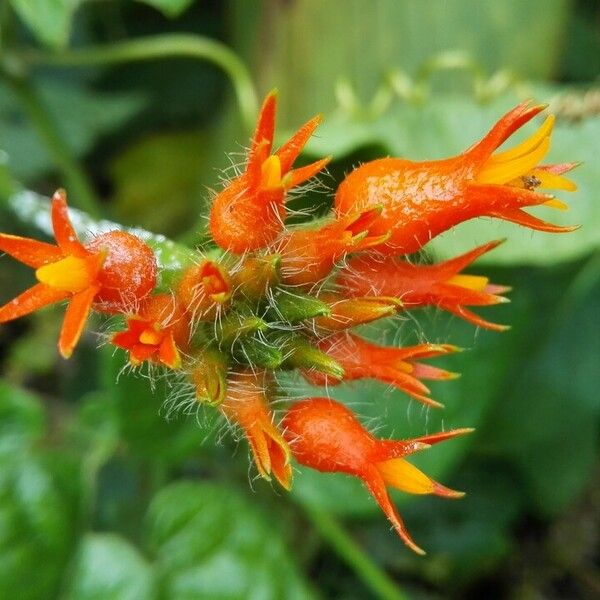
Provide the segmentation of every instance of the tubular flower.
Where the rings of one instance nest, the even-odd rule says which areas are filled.
[[[419,379],[438,380],[456,379],[458,374],[415,361],[419,359],[430,358],[458,351],[458,347],[447,344],[423,344],[400,348],[383,347],[369,342],[355,335],[346,333],[338,333],[322,340],[317,344],[320,349],[338,362],[344,370],[343,379],[338,379],[313,371],[303,371],[304,377],[313,385],[334,385],[340,382],[367,378],[376,379],[394,386],[425,405],[436,407],[443,407],[443,405],[429,397],[430,391]]]
[[[186,269],[179,284],[177,293],[181,302],[193,316],[194,319],[205,320],[214,319],[218,312],[227,308],[232,293],[231,280],[226,270],[216,262],[208,260],[204,260],[199,264]]]
[[[151,297],[143,302],[137,314],[127,318],[127,330],[114,334],[111,339],[111,344],[129,351],[129,361],[134,366],[138,366],[146,361],[160,363],[173,369],[179,369],[181,365],[181,358],[178,348],[186,347],[189,334],[189,324],[186,319],[183,311],[171,294],[160,294]]]
[[[501,294],[511,290],[505,286],[490,284],[487,277],[459,273],[476,259],[499,245],[502,240],[487,243],[461,255],[440,263],[431,265],[418,265],[393,257],[359,256],[351,260],[347,266],[338,273],[337,284],[351,297],[369,293],[395,297],[401,300],[404,308],[411,309],[429,305],[436,306],[454,314],[478,326],[497,331],[507,330],[507,326],[492,323],[485,320],[466,308],[466,306],[488,306],[509,301]]]
[[[255,463],[260,475],[270,481],[272,473],[285,489],[289,490],[291,486],[292,474],[289,447],[273,422],[273,416],[268,407],[268,396],[272,383],[271,379],[265,371],[252,372],[248,371],[231,375],[227,383],[227,391],[226,396],[219,406],[222,413],[232,422],[239,425],[243,430],[253,453]]]
[[[285,212],[285,199],[287,191],[310,179],[326,166],[331,158],[326,158],[297,169],[292,169],[292,165],[321,121],[320,114],[307,121],[277,152],[272,153],[276,107],[276,92],[271,92],[266,98],[262,106],[252,141],[245,171],[228,184],[216,197],[211,208],[209,226],[212,237],[221,248],[237,253],[262,248],[274,241],[284,228]]]
[[[462,154],[443,160],[415,162],[406,159],[384,158],[365,163],[350,173],[338,188],[335,199],[335,208],[340,217],[381,204],[383,211],[370,230],[372,236],[390,232],[390,238],[380,250],[395,254],[415,252],[434,237],[460,222],[480,216],[496,217],[534,229],[549,232],[569,232],[577,227],[562,227],[548,223],[521,210],[526,207],[541,205],[562,209],[567,206],[547,194],[538,192],[538,188],[558,189],[564,191],[575,191],[576,185],[562,175],[578,164],[540,165],[548,151],[554,120],[550,115],[535,133],[511,150],[495,152],[512,134],[544,109],[545,105],[531,106],[526,102],[519,105],[502,117],[484,138]]]
[[[408,440],[380,440],[372,436],[360,423],[349,409],[340,403],[327,398],[311,398],[297,403],[286,413],[283,421],[284,435],[290,446],[293,455],[299,463],[322,472],[335,472],[346,473],[360,478],[388,518],[406,545],[418,554],[424,554],[423,550],[415,544],[391,501],[386,486],[414,494],[431,494],[447,498],[460,498],[465,494],[450,489],[434,481],[410,463],[404,457],[435,444],[472,431],[471,429],[458,429]]]
[[[380,208],[376,207],[335,220],[317,229],[299,229],[292,231],[284,237],[280,245],[282,277],[286,284],[298,286],[310,286],[324,279],[332,270],[336,262],[350,252],[354,252],[377,246],[387,239],[387,235],[369,236],[369,230],[380,214]]]
[[[93,303],[107,310],[115,310],[139,301],[148,295],[154,287],[156,279],[156,264],[151,250],[140,240],[132,235],[117,230],[100,235],[85,247],[79,240],[69,219],[65,192],[59,189],[52,198],[51,214],[56,246],[35,240],[0,233],[0,249],[26,265],[36,269],[35,274],[38,283],[0,308],[0,324],[28,314],[48,305],[64,300],[69,300],[58,343],[60,353],[66,358],[71,355],[79,339]],[[127,278],[122,277],[123,270],[128,274]]]

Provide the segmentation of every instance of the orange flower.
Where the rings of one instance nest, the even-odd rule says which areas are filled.
[[[392,232],[384,248],[391,253],[411,253],[418,250],[431,239],[456,224],[475,217],[486,216],[499,218],[538,230],[549,232],[569,232],[577,227],[562,227],[545,222],[521,210],[525,207],[543,205],[564,210],[567,206],[549,195],[539,192],[537,188],[545,188],[575,191],[576,185],[561,175],[578,165],[575,163],[540,166],[549,148],[554,116],[549,116],[535,133],[512,149],[496,153],[497,148],[517,130],[544,109],[544,105],[529,106],[527,102],[519,105],[500,119],[483,139],[462,154],[443,160],[416,162],[404,159],[386,158],[365,163],[350,173],[338,188],[335,200],[336,211],[341,216],[381,204],[385,209],[369,231],[373,236]]]
[[[287,234],[282,240],[280,250],[282,261],[281,269],[284,282],[291,285],[308,286],[321,281],[331,272],[335,263],[349,253],[379,245],[387,239],[387,235],[369,236],[369,230],[379,217],[381,209],[377,207],[359,213],[355,213],[328,223],[318,229],[296,229]]]
[[[292,169],[292,165],[321,120],[321,116],[315,116],[307,122],[276,152],[272,154],[276,107],[276,93],[271,91],[263,103],[252,140],[245,171],[228,184],[226,188],[217,195],[211,208],[209,226],[213,238],[220,247],[236,253],[262,248],[275,240],[282,230],[285,217],[285,199],[287,191],[309,179],[324,168],[331,158],[326,158],[297,169]]]
[[[394,386],[425,405],[436,407],[444,406],[429,397],[430,391],[419,379],[444,380],[457,378],[458,374],[417,362],[417,359],[430,358],[458,351],[456,346],[445,344],[423,344],[400,348],[385,347],[370,343],[356,335],[344,333],[338,333],[322,340],[318,344],[319,349],[336,360],[344,370],[343,381],[370,378],[379,380]],[[314,371],[304,371],[303,375],[313,385],[335,385],[341,381]]]
[[[127,330],[114,334],[111,339],[111,344],[129,351],[129,360],[132,365],[137,366],[148,360],[154,362],[161,363],[173,369],[178,369],[181,365],[181,358],[178,348],[186,347],[189,336],[189,324],[185,318],[184,313],[172,295],[166,294],[160,294],[152,297],[143,302],[137,315],[127,318]]]
[[[64,300],[69,300],[58,344],[60,353],[66,358],[71,355],[79,339],[93,303],[97,302],[99,308],[113,312],[138,301],[148,295],[155,285],[156,277],[156,262],[151,249],[133,235],[118,230],[97,236],[87,247],[81,244],[69,219],[65,192],[59,189],[52,198],[51,214],[56,246],[31,239],[0,233],[0,250],[9,254],[19,261],[35,269],[35,273],[38,283],[0,308],[0,324],[28,314],[48,305]]]
[[[282,486],[288,491],[291,487],[292,472],[290,462],[290,452],[288,446],[278,429],[273,423],[273,416],[268,406],[267,399],[272,383],[270,376],[264,371],[248,371],[232,375],[228,380],[226,397],[219,407],[228,420],[241,426],[250,445],[259,474],[269,481],[272,473]]]
[[[490,284],[488,278],[483,276],[460,274],[462,270],[472,263],[475,259],[498,246],[503,241],[492,241],[454,258],[434,265],[417,265],[392,257],[370,256],[360,256],[353,259],[338,275],[337,282],[347,295],[352,297],[367,294],[390,296],[400,299],[406,310],[429,305],[436,306],[452,313],[478,326],[497,331],[507,330],[507,326],[492,323],[485,320],[466,308],[466,306],[487,306],[509,301],[500,294],[510,291],[508,287]]]
[[[340,403],[327,398],[311,398],[297,403],[288,411],[283,421],[284,435],[289,444],[293,455],[299,463],[322,472],[337,472],[346,473],[360,478],[393,525],[405,544],[417,553],[424,554],[423,550],[415,544],[391,501],[386,485],[413,494],[432,494],[448,498],[459,498],[465,494],[450,489],[434,481],[407,461],[404,457],[440,442],[473,431],[469,429],[458,429],[407,440],[379,440],[372,436],[360,423],[349,409]]]
[[[232,293],[231,281],[228,273],[222,265],[210,260],[203,260],[200,264],[192,266],[185,271],[178,287],[177,294],[183,306],[185,306],[187,311],[193,315],[193,319],[213,319],[219,312],[227,307]]]

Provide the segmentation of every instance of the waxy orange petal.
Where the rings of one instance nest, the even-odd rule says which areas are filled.
[[[52,199],[51,212],[54,235],[57,242],[62,251],[66,254],[70,254],[82,258],[87,256],[88,254],[83,245],[79,242],[78,237],[72,225],[69,217],[65,191],[60,189],[55,192]]]
[[[43,242],[27,238],[5,234],[0,234],[0,251],[8,254],[20,262],[35,269],[45,265],[62,259],[65,256],[59,247]]]
[[[0,323],[7,322],[26,315],[46,306],[66,299],[70,297],[70,293],[52,288],[42,283],[38,283],[21,294],[0,308]]]
[[[94,298],[99,290],[99,286],[90,286],[90,287],[72,296],[66,311],[58,343],[59,351],[64,358],[69,358],[79,340],[89,314]]]

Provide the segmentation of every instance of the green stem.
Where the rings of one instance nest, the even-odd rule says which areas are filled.
[[[178,56],[210,61],[220,67],[230,78],[235,91],[245,125],[250,129],[254,122],[258,107],[256,92],[247,68],[234,52],[222,43],[212,39],[190,34],[164,34],[98,46],[93,46],[78,50],[66,50],[51,54],[34,51],[23,53],[22,57],[27,65],[84,66],[114,64],[136,61],[143,61]]]
[[[378,598],[385,600],[407,600],[407,596],[402,592],[395,582],[370,559],[364,553],[355,541],[348,534],[340,524],[329,514],[317,508],[303,505],[305,512],[321,535],[331,546],[341,559],[345,561]]]
[[[24,78],[2,73],[5,79],[17,95],[23,110],[28,116],[33,126],[44,143],[55,165],[64,175],[67,189],[71,192],[73,199],[72,205],[79,207],[95,217],[99,217],[102,211],[92,185],[85,172],[81,167],[70,149],[63,139],[62,135],[52,117],[48,112],[34,87]]]

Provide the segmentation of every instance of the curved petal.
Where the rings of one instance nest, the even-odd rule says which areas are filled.
[[[68,209],[65,190],[59,189],[54,194],[52,200],[52,209],[51,207],[53,229],[55,238],[59,246],[64,253],[72,254],[78,257],[83,257],[87,256],[87,252],[81,243],[79,242],[78,237],[71,223],[68,213]]]
[[[27,238],[5,234],[0,234],[0,251],[8,254],[20,262],[28,266],[36,269],[49,263],[61,260],[65,256],[59,247],[43,242]]]
[[[78,293],[73,296],[66,311],[59,339],[58,347],[61,354],[65,359],[70,357],[81,335],[91,308],[94,298],[98,292],[99,286],[90,286],[90,287]]]
[[[38,283],[24,292],[20,295],[0,308],[0,323],[10,321],[35,311],[41,308],[68,298],[70,294],[66,292],[52,288],[42,283]]]

